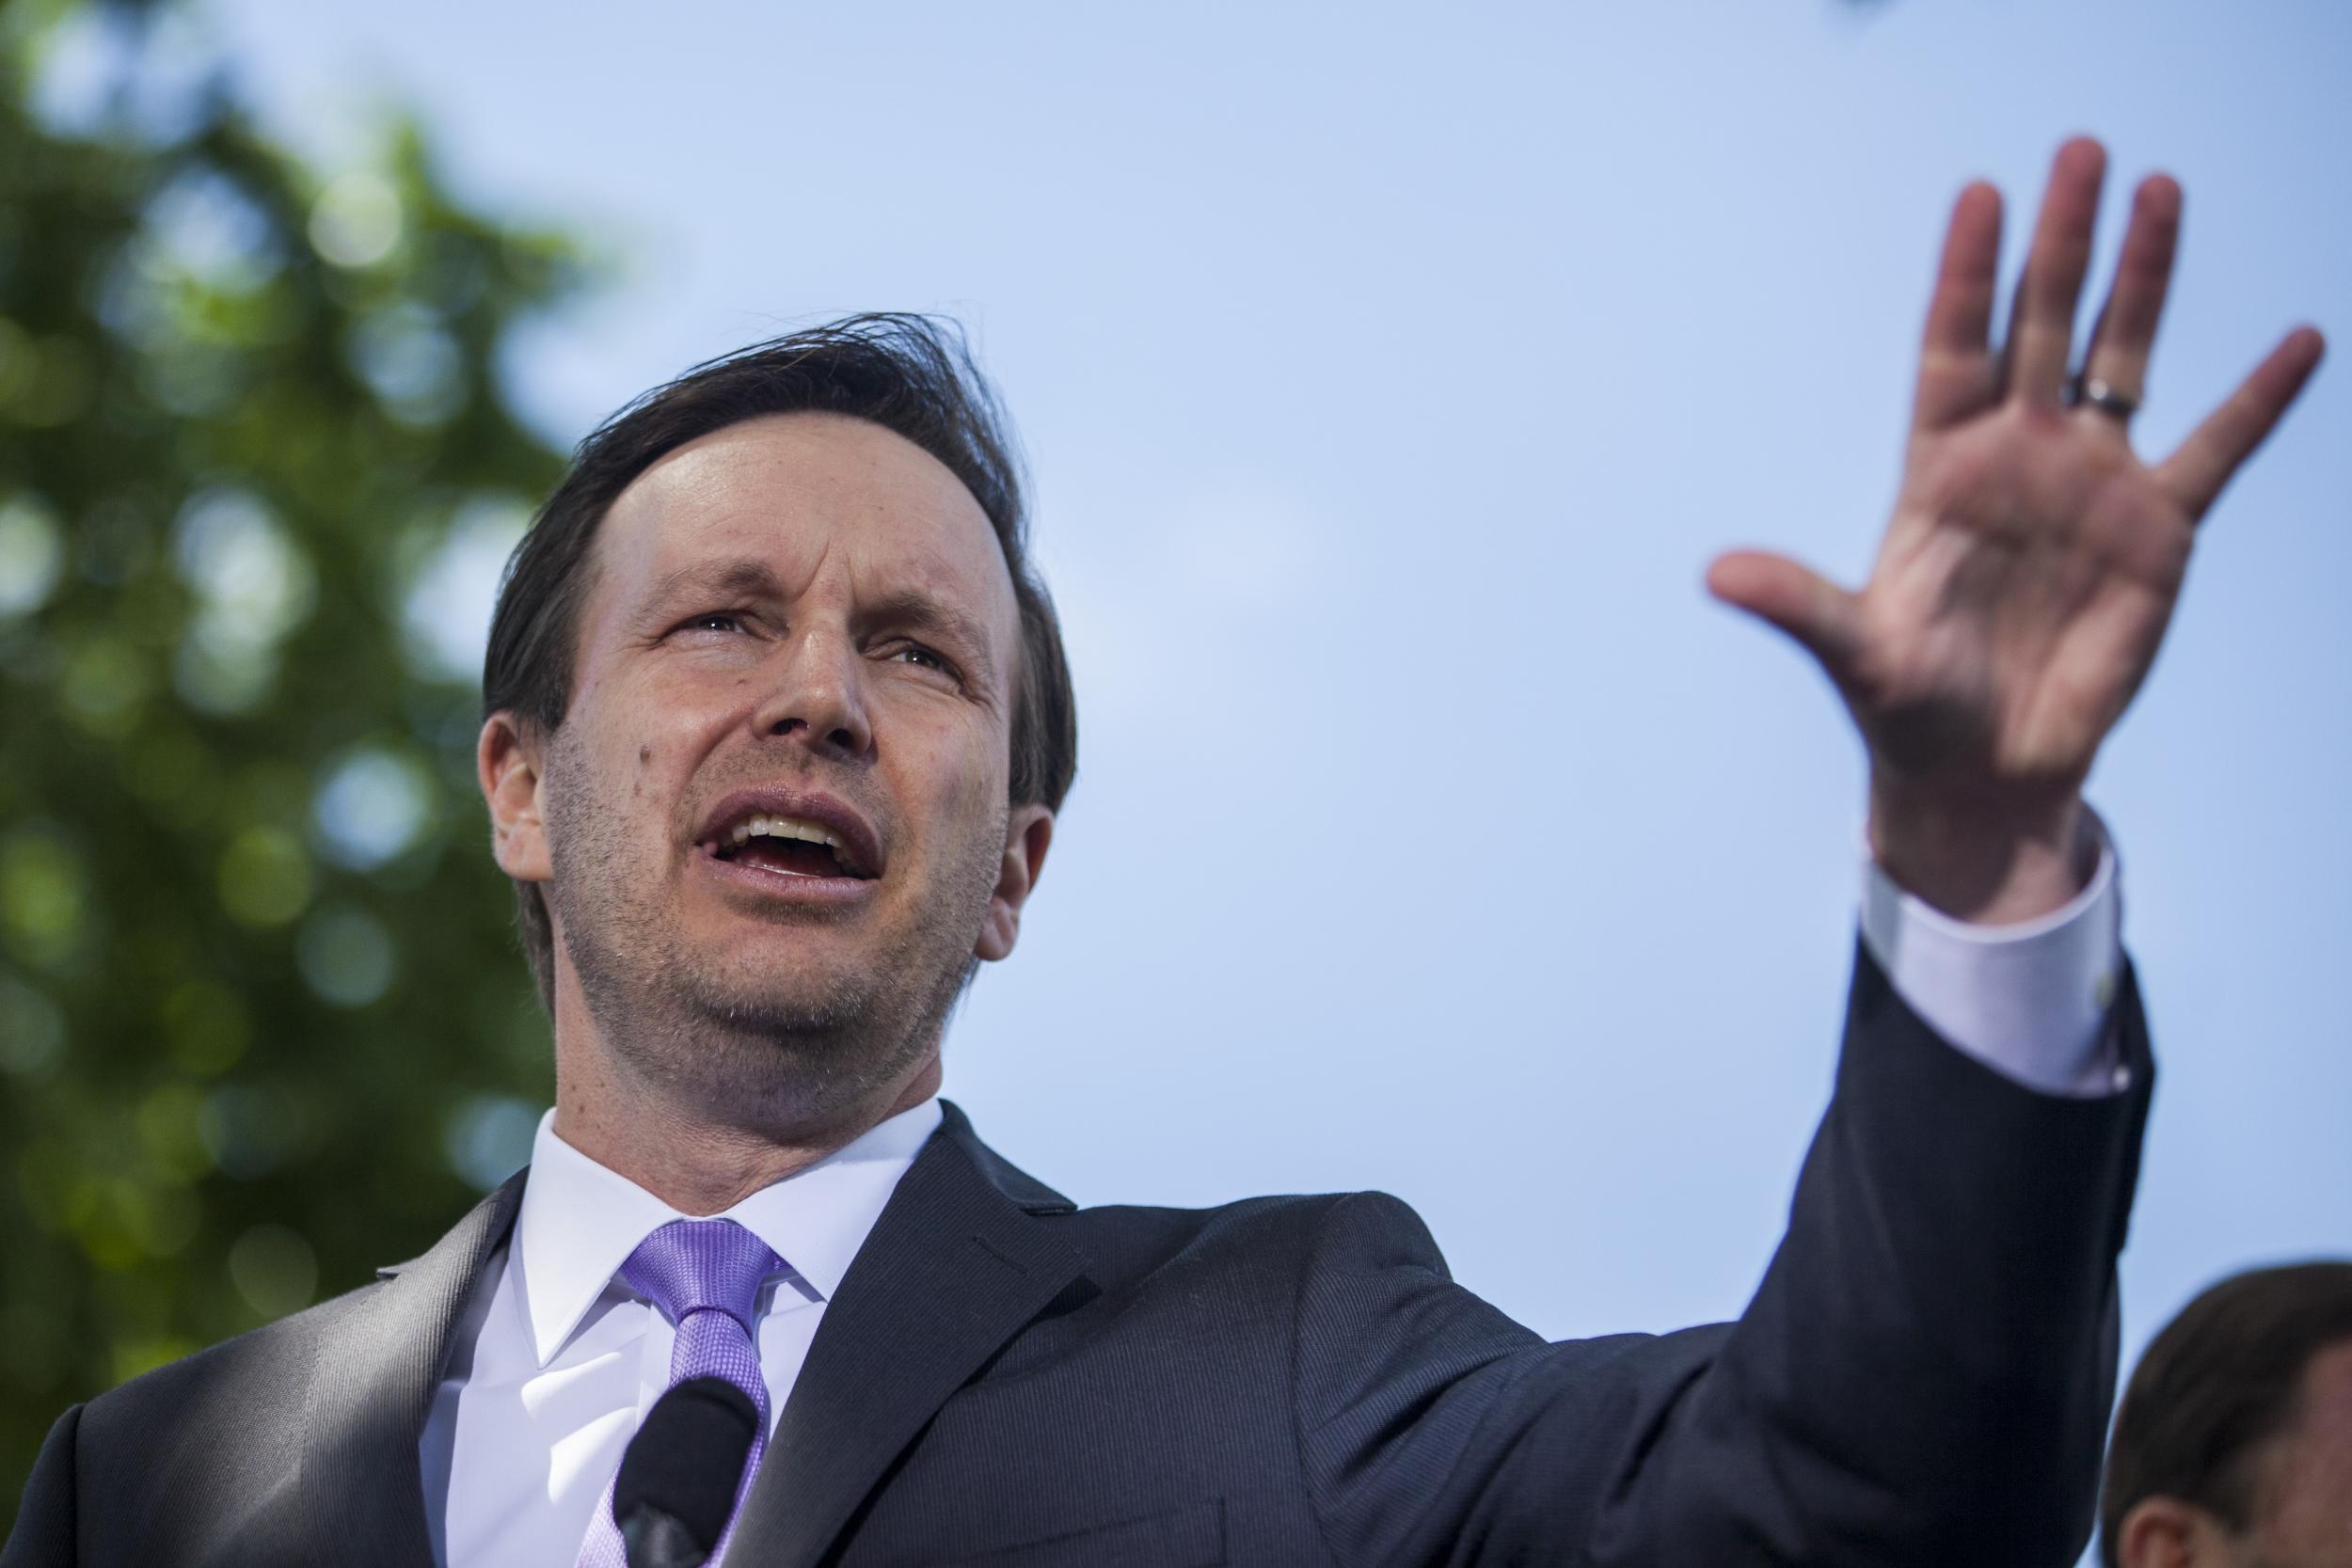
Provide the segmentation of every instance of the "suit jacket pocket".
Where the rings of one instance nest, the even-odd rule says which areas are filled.
[[[1222,1499],[1208,1499],[1152,1514],[953,1558],[938,1568],[1216,1568],[1227,1561]]]

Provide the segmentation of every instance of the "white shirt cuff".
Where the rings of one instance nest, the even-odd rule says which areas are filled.
[[[2130,1069],[2121,1060],[2106,1023],[2122,966],[2118,864],[2105,824],[2086,808],[2086,821],[2098,845],[2098,863],[2088,886],[2065,906],[2031,921],[2001,926],[1976,925],[1947,915],[1901,889],[1867,852],[1860,915],[1862,938],[1899,997],[1946,1041],[2017,1084],[2044,1093],[2087,1098],[2121,1093],[2130,1086]]]

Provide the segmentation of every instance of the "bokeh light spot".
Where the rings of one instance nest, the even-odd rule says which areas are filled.
[[[245,925],[260,927],[279,927],[294,920],[310,901],[313,880],[310,859],[294,836],[273,826],[248,828],[234,837],[220,860],[217,881],[222,907],[232,918]]]
[[[315,833],[324,854],[336,863],[358,871],[374,870],[416,844],[435,818],[436,793],[430,773],[416,760],[379,747],[364,747],[346,754],[332,767],[315,798],[312,814]]]
[[[385,178],[370,172],[353,171],[332,181],[314,204],[309,226],[309,236],[319,256],[337,266],[355,269],[372,265],[388,256],[400,240],[403,225],[403,209],[398,194]]]
[[[218,713],[243,712],[266,695],[275,677],[278,643],[309,616],[315,601],[315,573],[309,559],[268,506],[250,491],[215,487],[191,498],[175,521],[173,550],[180,573],[199,598],[175,667],[175,683],[183,697],[202,710]]]
[[[145,215],[146,236],[154,247],[151,264],[167,266],[209,287],[239,294],[249,293],[268,280],[282,266],[269,218],[240,185],[217,170],[198,166],[176,177],[149,203]]]
[[[84,937],[89,914],[87,883],[80,857],[53,831],[36,824],[20,827],[0,842],[0,913],[10,946],[21,958],[36,967],[56,968],[72,958]]]
[[[484,496],[469,500],[452,518],[439,543],[425,558],[404,598],[402,609],[406,656],[411,668],[427,678],[471,681],[480,679],[501,575],[532,519],[529,507],[512,497]]]
[[[99,637],[84,642],[68,657],[58,687],[58,700],[68,715],[86,732],[103,739],[120,739],[135,728],[150,687],[146,663],[134,649],[112,638]]]
[[[389,988],[398,968],[393,939],[382,922],[363,909],[350,904],[322,907],[306,919],[297,939],[296,958],[305,980],[320,997],[341,1007],[360,1007],[376,1001]]]
[[[54,513],[37,499],[21,494],[0,503],[0,617],[26,614],[45,604],[61,573],[64,556],[62,534]]]
[[[135,1116],[142,1152],[151,1167],[167,1182],[184,1185],[209,1172],[212,1162],[201,1133],[202,1097],[193,1085],[176,1083],[158,1087],[140,1103]]]
[[[316,1291],[318,1271],[315,1252],[301,1234],[282,1225],[262,1224],[246,1230],[230,1246],[227,1262],[230,1280],[244,1301],[260,1318],[274,1320],[310,1305]]]
[[[493,1190],[529,1161],[542,1109],[517,1097],[483,1095],[469,1098],[453,1112],[446,1130],[445,1148],[452,1168],[480,1191]]]
[[[431,311],[415,302],[406,302],[364,317],[352,331],[350,348],[355,367],[390,416],[406,424],[428,427],[444,423],[463,409],[466,397],[463,355]]]
[[[43,1076],[55,1067],[62,1053],[66,1037],[65,1014],[42,991],[13,977],[0,976],[0,1072],[25,1078]]]

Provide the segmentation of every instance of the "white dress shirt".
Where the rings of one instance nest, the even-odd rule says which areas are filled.
[[[667,1386],[674,1328],[617,1275],[621,1263],[651,1231],[681,1215],[649,1193],[556,1137],[551,1112],[540,1123],[512,1243],[493,1259],[454,1336],[452,1364],[438,1388],[421,1440],[426,1512],[441,1568],[572,1568],[596,1504],[650,1404]],[[1899,996],[1952,1045],[2017,1083],[2048,1093],[2092,1097],[2128,1086],[2105,1026],[2121,962],[2119,874],[2104,829],[2092,818],[2100,853],[2090,884],[2062,910],[2018,927],[1978,927],[1952,920],[1899,890],[1874,863],[1866,866],[1861,936]],[[787,1402],[824,1309],[898,1181],[942,1117],[935,1100],[884,1121],[831,1157],[746,1198],[724,1214],[755,1231],[787,1265],[760,1293],[757,1340],[772,1421]]]
[[[595,1507],[648,1408],[667,1387],[675,1328],[617,1273],[646,1235],[682,1215],[647,1191],[573,1148],[553,1132],[551,1111],[541,1120],[512,1242],[491,1263],[454,1337],[452,1363],[437,1390],[421,1440],[426,1509],[437,1561],[446,1568],[573,1568]],[[934,1099],[890,1117],[831,1156],[747,1197],[723,1212],[763,1240],[787,1265],[760,1292],[756,1340],[772,1419],[787,1402],[824,1310],[899,1180],[943,1116]]]
[[[2128,1089],[2130,1077],[2105,1025],[2122,970],[2120,877],[2111,841],[2100,817],[2085,809],[2085,829],[2098,851],[2090,881],[2070,903],[2032,921],[2004,926],[1971,925],[1946,915],[1903,890],[1867,854],[1860,923],[1864,941],[1899,997],[1947,1041],[2015,1082],[2044,1093],[2090,1098]]]

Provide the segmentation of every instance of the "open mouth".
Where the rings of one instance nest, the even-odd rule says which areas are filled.
[[[828,827],[807,819],[779,815],[755,814],[733,824],[706,846],[717,860],[788,876],[809,878],[871,879],[873,873],[863,864],[857,853]]]

